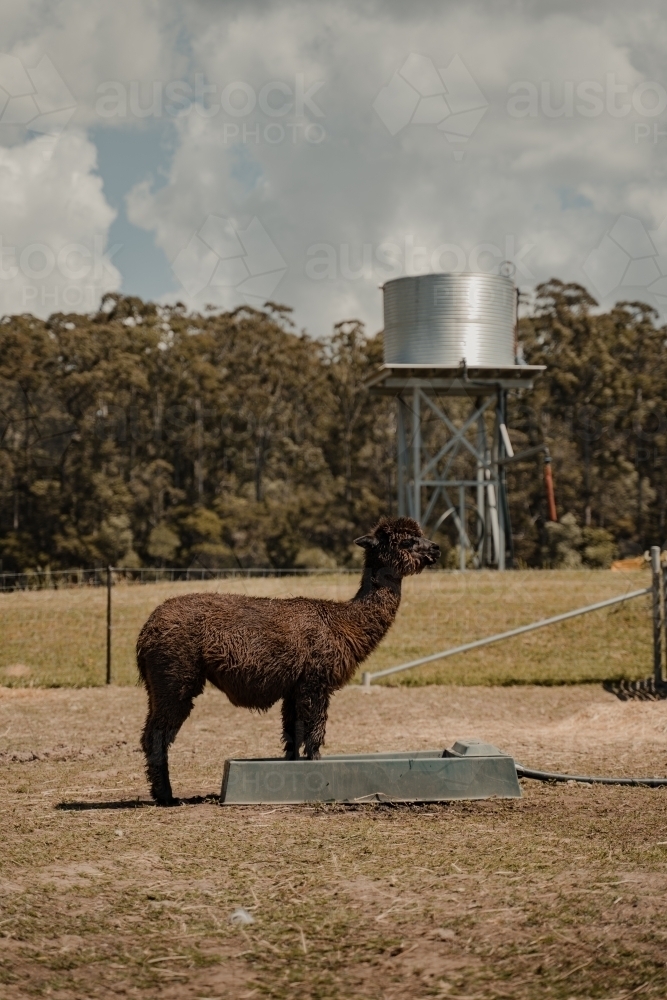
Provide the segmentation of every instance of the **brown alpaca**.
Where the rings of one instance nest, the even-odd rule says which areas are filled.
[[[301,743],[309,760],[320,758],[331,694],[349,682],[361,662],[375,649],[392,624],[400,604],[402,577],[415,574],[438,561],[439,547],[424,537],[419,524],[408,517],[381,519],[371,533],[355,540],[366,551],[360,589],[350,601],[340,602],[304,598],[282,599],[256,598],[241,595],[201,593],[171,598],[155,609],[142,629],[137,642],[137,666],[148,693],[148,715],[141,740],[152,797],[161,805],[174,804],[168,770],[168,749],[193,708],[193,699],[201,693],[207,680],[224,692],[233,705],[266,711],[282,698],[283,740],[287,759],[298,759]]]

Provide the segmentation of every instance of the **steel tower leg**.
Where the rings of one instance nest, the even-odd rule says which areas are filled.
[[[479,413],[477,417],[477,451],[479,456],[477,460],[477,508],[482,530],[477,552],[479,569],[485,565],[485,543],[487,532],[487,519],[485,497],[485,475],[483,461],[486,445],[486,438],[483,413]],[[478,410],[482,401],[477,400],[475,405]]]
[[[412,408],[412,421],[413,440],[412,444],[413,460],[413,516],[415,520],[421,523],[421,438],[420,389],[416,387],[413,389]]]
[[[466,570],[467,554],[467,536],[465,528],[466,524],[466,507],[465,486],[461,485],[459,489],[459,529],[460,569],[462,573]]]
[[[408,512],[408,507],[406,503],[406,495],[408,478],[407,473],[406,437],[405,430],[405,421],[404,412],[405,404],[402,396],[398,396],[396,401],[397,409],[397,477],[398,499],[398,516],[405,516]]]
[[[498,461],[502,454],[502,441],[500,427],[502,421],[501,404],[502,390],[499,389],[496,410],[493,437],[492,464],[492,475],[498,486],[496,497],[497,519],[498,523],[497,562],[498,571],[505,571],[505,515],[501,491],[501,475]]]

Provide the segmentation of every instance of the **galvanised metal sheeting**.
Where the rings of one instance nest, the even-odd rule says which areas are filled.
[[[468,366],[511,366],[515,364],[516,288],[511,279],[505,276],[479,273],[433,273],[394,279],[384,283],[384,359],[386,364],[424,364],[446,367],[457,367],[464,359]]]

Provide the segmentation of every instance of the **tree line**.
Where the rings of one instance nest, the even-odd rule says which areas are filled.
[[[0,555],[2,571],[98,566],[321,567],[358,564],[361,553],[351,542],[381,515],[396,510],[396,438],[394,401],[368,392],[365,381],[382,362],[382,335],[370,336],[357,320],[340,322],[323,342],[295,328],[288,308],[269,302],[261,310],[244,307],[228,312],[189,313],[182,305],[160,306],[115,293],[105,296],[96,315],[58,313],[43,321],[26,313],[0,321]],[[508,478],[515,565],[606,565],[615,554],[634,553],[665,536],[667,415],[666,331],[651,308],[643,303],[621,303],[605,314],[582,287],[553,281],[539,287],[529,315],[519,322],[519,342],[527,363],[548,365],[533,391],[511,397],[509,420],[515,451],[545,441],[551,449],[561,524],[548,524],[540,468],[534,459],[509,467]],[[442,536],[443,560],[453,562],[455,537]]]

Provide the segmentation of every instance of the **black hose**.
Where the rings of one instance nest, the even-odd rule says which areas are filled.
[[[601,784],[658,787],[667,786],[667,777],[661,778],[657,777],[651,778],[622,778],[574,775],[548,772],[527,768],[515,762],[517,776],[542,781],[569,781]]]

